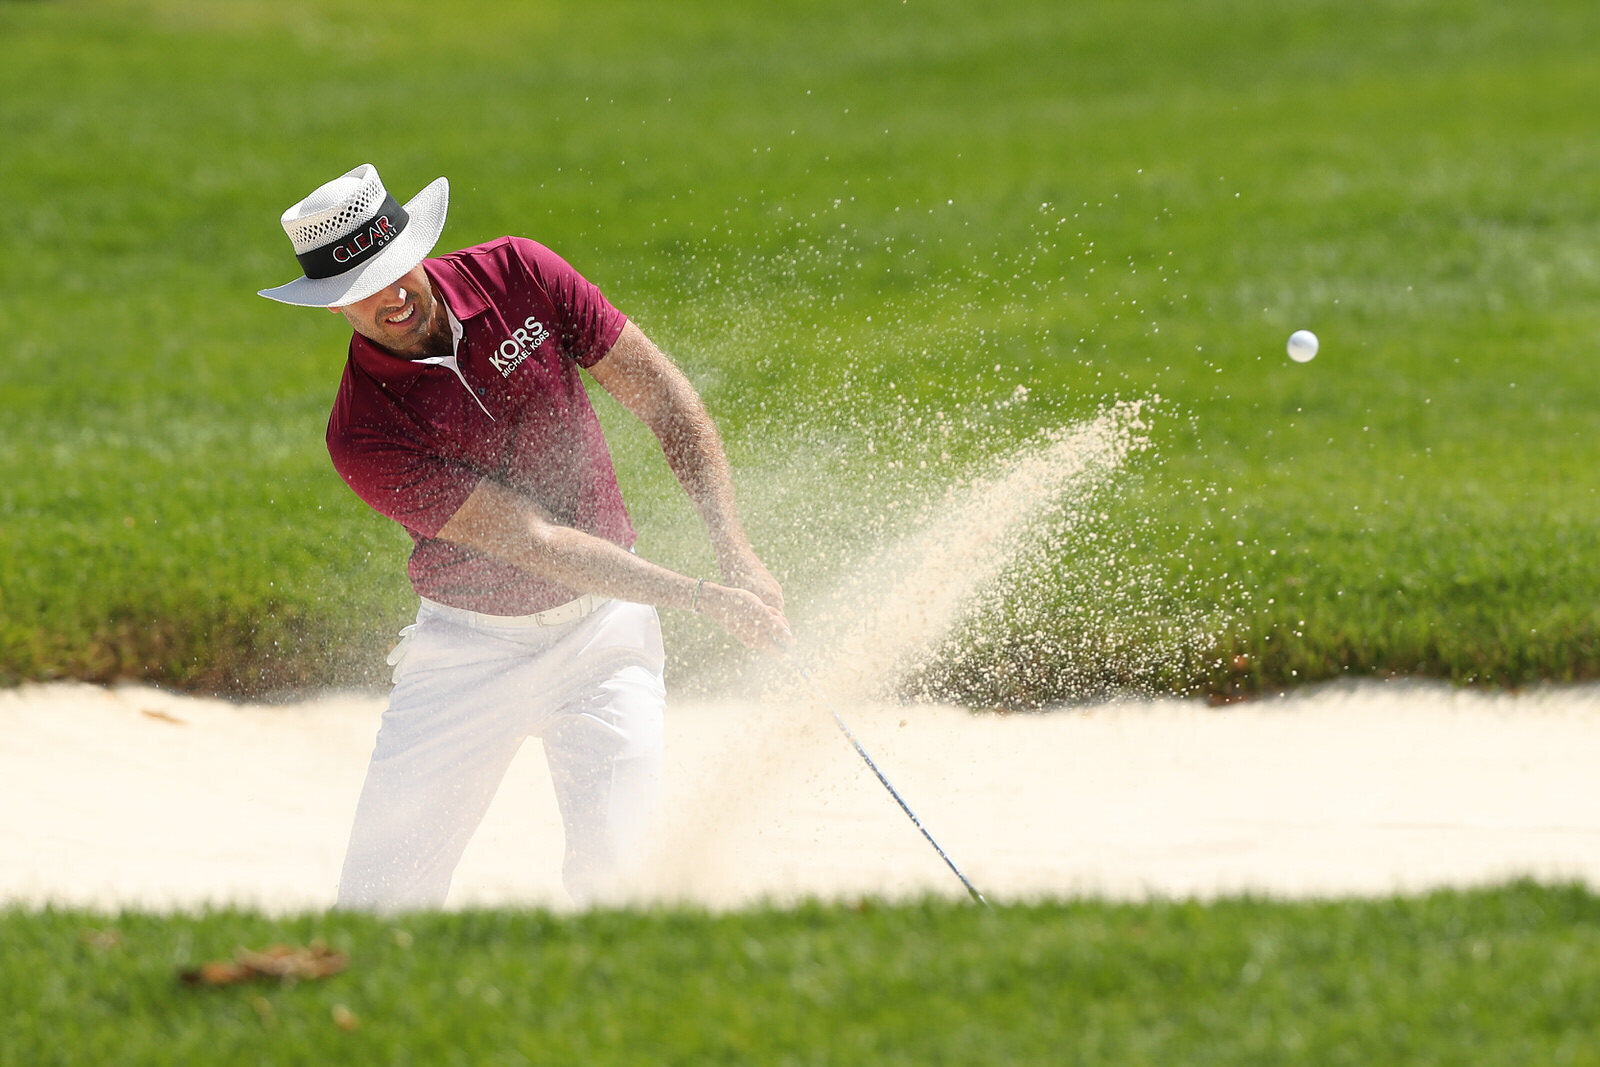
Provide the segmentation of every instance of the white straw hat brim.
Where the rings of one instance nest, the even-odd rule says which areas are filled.
[[[409,219],[405,229],[375,256],[358,267],[328,278],[313,279],[302,276],[282,286],[258,291],[258,295],[287,304],[311,307],[340,307],[359,302],[391,285],[427,257],[437,242],[444,226],[448,208],[448,180],[442,176],[429,184],[404,206]]]

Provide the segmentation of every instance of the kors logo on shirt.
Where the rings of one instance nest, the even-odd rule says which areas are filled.
[[[491,364],[506,378],[550,337],[550,331],[533,316],[529,316],[521,327],[513,331],[512,335],[501,342],[489,358]]]

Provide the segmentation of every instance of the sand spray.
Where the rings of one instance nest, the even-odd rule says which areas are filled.
[[[701,898],[739,875],[738,839],[761,829],[745,825],[745,813],[767,809],[752,799],[771,790],[803,790],[855,758],[828,713],[835,707],[853,720],[883,703],[899,677],[935,651],[972,604],[1030,550],[1032,537],[1042,529],[1058,544],[1098,505],[1132,457],[1152,449],[1151,418],[1158,400],[1113,402],[1091,417],[1043,433],[982,476],[949,486],[912,532],[872,554],[794,619],[798,643],[793,657],[757,665],[764,683],[762,695],[727,704],[727,746],[714,767],[706,768],[664,817],[658,853],[651,862],[649,893],[653,898]],[[863,783],[875,788],[865,767],[856,770]],[[792,662],[804,664],[810,679],[801,679]],[[883,798],[885,813],[893,814],[893,801]],[[925,798],[907,797],[920,810]]]

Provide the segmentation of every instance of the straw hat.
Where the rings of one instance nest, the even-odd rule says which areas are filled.
[[[353,304],[382,290],[407,273],[429,254],[441,234],[448,207],[448,183],[445,177],[435,179],[402,208],[386,190],[375,167],[366,163],[323,185],[283,213],[281,220],[305,275],[279,287],[259,291],[259,295],[288,304],[315,307],[338,307]]]

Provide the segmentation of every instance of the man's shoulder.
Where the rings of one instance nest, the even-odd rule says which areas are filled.
[[[513,262],[529,263],[549,254],[549,250],[537,242],[527,238],[513,235],[507,235],[495,239],[451,252],[437,258],[464,267],[490,267],[507,265]]]
[[[376,391],[372,383],[361,379],[351,360],[346,363],[330,412],[326,435],[327,444],[337,463],[341,455],[354,445],[360,429],[368,422],[366,415],[373,398],[367,394]]]
[[[349,485],[358,489],[379,476],[401,457],[420,455],[430,451],[423,438],[407,428],[406,420],[398,415],[395,405],[378,390],[368,390],[347,380],[339,392],[329,417],[325,434],[325,445],[333,466]]]
[[[447,298],[458,315],[473,312],[481,302],[492,302],[506,292],[523,288],[531,281],[537,285],[542,284],[545,260],[551,254],[543,246],[526,238],[508,235],[429,259],[436,268],[436,280],[443,284]]]
[[[386,436],[385,430],[392,426],[396,400],[383,385],[359,365],[353,356],[347,359],[330,411],[327,430],[327,438],[330,448],[350,449],[369,445],[375,436]],[[411,386],[409,380],[402,378],[389,383],[403,391]]]

